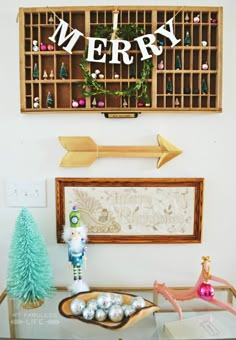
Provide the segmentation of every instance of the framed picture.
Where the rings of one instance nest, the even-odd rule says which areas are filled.
[[[56,192],[56,207],[57,239],[58,243],[63,243],[62,236],[63,229],[65,225],[69,225],[69,214],[73,206],[77,205],[80,211],[82,223],[86,225],[88,232],[88,243],[200,243],[202,231],[203,199],[204,178],[55,178]]]

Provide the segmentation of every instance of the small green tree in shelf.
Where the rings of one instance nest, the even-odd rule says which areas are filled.
[[[53,106],[53,98],[50,92],[48,92],[46,102],[46,107],[48,108],[52,108]]]
[[[166,93],[168,94],[172,94],[173,92],[173,86],[172,81],[170,77],[168,77],[166,85]]]
[[[175,65],[175,69],[177,70],[181,70],[182,69],[182,65],[181,60],[179,55],[176,55]]]
[[[66,79],[68,75],[67,70],[66,70],[64,62],[62,62],[60,70],[60,74],[59,75],[61,79]]]
[[[186,31],[184,41],[184,45],[186,46],[190,46],[191,45],[191,41],[190,32],[188,31]]]
[[[34,64],[33,73],[33,78],[34,80],[38,80],[39,78],[39,73],[38,64],[36,63]]]
[[[207,94],[208,92],[208,88],[206,80],[204,78],[202,79],[201,90],[202,94]]]
[[[15,300],[19,300],[24,308],[35,308],[40,306],[46,297],[50,297],[54,291],[53,277],[46,247],[44,240],[33,217],[27,208],[23,208],[18,217],[16,222],[9,253],[9,259],[7,283],[7,292],[11,299]]]

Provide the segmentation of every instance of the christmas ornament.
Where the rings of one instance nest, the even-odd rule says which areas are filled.
[[[195,23],[199,23],[200,21],[200,15],[199,14],[193,18],[193,22]]]
[[[138,107],[143,107],[144,106],[143,102],[139,101],[137,104]]]
[[[63,63],[62,61],[61,66],[59,74],[59,76],[61,79],[65,79],[69,76],[68,75],[64,62]]]
[[[84,300],[79,298],[77,298],[73,300],[70,305],[70,309],[73,315],[80,315],[82,314],[84,309],[86,306],[86,304]]]
[[[209,67],[207,62],[206,62],[202,64],[202,70],[208,70]]]
[[[189,15],[190,14],[186,13],[185,18],[186,19],[184,19],[186,23],[189,22],[190,18],[189,19]]]
[[[33,78],[34,80],[38,80],[39,78],[39,72],[38,65],[36,62],[34,65],[33,74]]]
[[[97,103],[96,98],[94,97],[91,104],[92,104],[92,107],[96,107]]]
[[[35,108],[39,108],[40,104],[39,103],[39,97],[35,97],[34,100],[33,107]]]
[[[118,294],[112,294],[112,304],[116,304],[121,305],[123,304],[123,299],[122,295]]]
[[[175,64],[175,69],[177,70],[181,70],[182,69],[182,65],[181,60],[179,55],[176,55]]]
[[[207,45],[207,41],[202,41],[201,43],[203,47],[206,47]]]
[[[135,307],[135,310],[140,309],[144,307],[145,307],[145,301],[142,297],[138,296],[139,297],[134,297],[131,302],[131,305],[134,309]]]
[[[199,297],[203,299],[208,301],[212,299],[214,296],[215,292],[213,286],[208,282],[204,282],[200,284],[198,288],[198,293]]]
[[[112,305],[109,310],[108,315],[109,319],[113,322],[119,322],[123,319],[124,315],[124,313],[122,307],[119,305]]]
[[[100,73],[98,76],[99,79],[104,79],[105,75],[104,77],[104,74]]]
[[[136,312],[136,308],[135,308],[131,305],[125,305],[127,306],[123,309],[124,313],[125,316],[128,317],[132,315]]]
[[[74,100],[73,99],[71,104],[73,109],[74,108],[78,108],[79,105],[78,101]]]
[[[48,75],[46,71],[47,70],[44,70],[43,75],[44,76],[42,76],[45,81],[48,77]]]
[[[184,46],[190,46],[191,44],[191,40],[189,31],[186,31],[184,41]]]
[[[51,96],[50,90],[47,95],[46,102],[46,107],[48,108],[52,108],[54,104],[52,94]]]
[[[32,44],[33,44],[32,50],[36,52],[39,51],[38,41],[37,40],[33,40]]]
[[[212,18],[210,19],[211,23],[212,24],[217,24],[217,19],[216,18]]]
[[[164,68],[164,63],[162,59],[158,64],[157,66],[158,70],[163,70]]]
[[[52,69],[50,72],[49,78],[50,77],[51,80],[54,79],[54,73]]]
[[[173,93],[173,86],[172,81],[170,77],[168,77],[166,85],[166,92],[168,95]]]
[[[100,322],[104,321],[107,317],[107,313],[102,309],[101,310],[100,308],[96,310],[95,315],[95,319]]]
[[[118,73],[115,72],[114,77],[115,79],[119,79],[119,77],[120,77]]]
[[[95,312],[98,308],[97,300],[96,299],[92,299],[87,302],[87,307],[88,307],[94,310]]]
[[[47,50],[49,51],[53,51],[54,49],[54,45],[50,44],[47,45]]]
[[[94,72],[96,75],[97,76],[102,72],[98,69],[97,68]]]
[[[105,105],[104,101],[99,101],[97,104],[97,105],[99,108],[103,108]]]
[[[98,78],[97,77],[96,73],[91,73],[91,77],[94,79]]]
[[[54,23],[54,19],[52,13],[49,17],[48,22],[49,24],[53,24]]]
[[[109,309],[112,305],[112,295],[109,293],[102,293],[98,295],[97,300],[97,304],[99,308],[104,309]]]
[[[86,320],[91,320],[93,319],[95,315],[95,311],[93,309],[86,307],[83,309],[82,315],[83,313],[83,318]]]
[[[79,98],[78,103],[80,107],[84,107],[86,102],[85,103],[85,99],[80,99]]]
[[[40,43],[40,51],[46,51],[47,50],[47,46],[43,43]]]

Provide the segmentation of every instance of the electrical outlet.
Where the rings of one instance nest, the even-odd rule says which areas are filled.
[[[6,200],[7,206],[12,207],[46,207],[46,183],[45,179],[19,179],[11,178],[6,181]]]

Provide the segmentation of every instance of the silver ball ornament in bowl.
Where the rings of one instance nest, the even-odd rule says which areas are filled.
[[[107,312],[104,310],[99,308],[99,310],[98,308],[95,312],[95,319],[100,322],[104,321],[107,317]]]
[[[123,298],[121,294],[113,293],[112,296],[112,303],[115,304],[122,305],[123,303]]]
[[[89,299],[91,300],[87,301],[87,307],[93,309],[95,312],[97,310],[98,306],[97,304],[97,300],[95,299]]]
[[[146,304],[144,298],[143,298],[139,296],[135,297],[134,297],[131,302],[131,306],[137,310],[141,309],[141,308],[145,307]]]
[[[70,305],[70,309],[73,315],[81,315],[83,311],[86,306],[86,304],[84,300],[79,298],[77,298],[73,300]]]
[[[110,293],[102,293],[98,295],[97,300],[97,304],[99,308],[103,309],[107,309],[111,307],[112,303],[112,294]]]
[[[108,315],[109,319],[113,322],[120,322],[124,317],[124,313],[123,309],[121,305],[112,305],[109,310]]]
[[[124,314],[127,318],[128,317],[132,315],[136,312],[136,309],[131,305],[127,305],[127,306],[124,310]]]
[[[85,307],[82,313],[83,314],[83,318],[86,320],[88,320],[88,321],[93,319],[95,315],[95,311],[92,309],[88,307]]]

